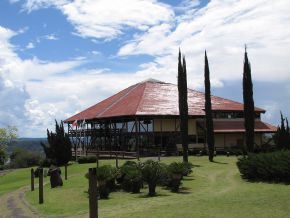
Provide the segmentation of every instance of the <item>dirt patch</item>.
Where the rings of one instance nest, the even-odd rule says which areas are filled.
[[[27,218],[42,217],[39,213],[28,204],[24,198],[24,194],[27,190],[28,192],[28,187],[24,187],[22,188],[17,190],[6,194],[0,197],[1,209],[1,214],[4,217],[23,218]]]

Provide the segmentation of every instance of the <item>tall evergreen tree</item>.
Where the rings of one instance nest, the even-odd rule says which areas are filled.
[[[250,64],[248,59],[246,47],[245,48],[244,60],[243,79],[243,90],[244,110],[244,122],[245,128],[246,134],[245,132],[246,140],[246,148],[244,152],[244,153],[249,152],[253,152],[254,150],[254,136],[255,116],[254,106],[253,93],[253,87],[251,75],[251,69]]]
[[[212,113],[211,94],[210,77],[210,73],[209,68],[207,54],[205,50],[205,58],[204,75],[205,81],[204,79],[205,85],[205,103],[206,123],[206,138],[208,146],[209,154],[209,161],[212,162],[213,162],[214,154],[214,146],[215,142],[214,141],[214,135],[213,122]]]
[[[275,144],[276,144],[278,149],[290,149],[290,137],[289,126],[288,119],[283,116],[282,112],[280,112],[281,116],[281,122],[280,126],[278,126],[276,134],[275,133],[274,138]],[[286,127],[285,125],[286,122]]]
[[[179,103],[180,123],[180,127],[181,139],[183,151],[183,162],[188,162],[188,111],[187,92],[187,74],[185,57],[183,55],[183,59],[181,63],[181,53],[179,49],[178,66],[178,83]]]
[[[71,159],[71,149],[72,147],[71,142],[67,133],[65,133],[63,123],[61,120],[60,126],[56,120],[55,123],[55,133],[51,132],[47,129],[47,133],[48,145],[41,143],[42,146],[46,155],[46,158],[51,160],[53,164],[55,164],[59,166],[62,165],[67,164]]]

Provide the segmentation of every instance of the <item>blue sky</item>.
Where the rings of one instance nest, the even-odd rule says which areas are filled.
[[[175,1],[171,0],[60,0],[1,0],[0,5],[0,126],[15,125],[19,128],[19,134],[23,137],[41,137],[46,135],[46,128],[53,129],[54,119],[64,119],[72,115],[128,86],[149,78],[153,78],[176,84],[177,64],[177,54],[179,46],[186,57],[188,72],[188,86],[194,89],[203,90],[203,51],[207,49],[210,65],[213,94],[242,102],[241,86],[244,44],[247,44],[254,82],[255,105],[268,110],[262,119],[275,125],[279,123],[279,111],[282,110],[286,116],[290,115],[288,107],[290,90],[290,37],[290,9],[290,2],[286,0],[269,1],[265,0],[233,0],[229,1],[217,0],[210,1],[186,0]]]

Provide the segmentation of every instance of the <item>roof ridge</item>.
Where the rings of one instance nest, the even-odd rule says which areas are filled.
[[[145,95],[145,91],[147,87],[147,83],[145,83],[144,91],[143,92],[141,97],[138,102],[135,114],[137,114],[137,113],[139,110],[140,104],[143,99],[144,95]]]
[[[97,117],[103,114],[119,102],[127,96],[140,85],[140,83],[136,83],[138,84],[133,85],[131,89],[129,90],[128,91],[128,92],[121,96],[120,97],[120,98],[115,101],[107,107],[105,108],[104,109],[104,110],[96,115],[96,117]]]

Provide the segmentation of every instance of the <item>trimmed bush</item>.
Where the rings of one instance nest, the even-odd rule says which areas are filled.
[[[79,164],[90,163],[96,163],[97,159],[96,156],[83,156],[78,158],[78,162]]]
[[[115,168],[110,165],[104,165],[97,168],[97,178],[99,194],[100,199],[107,199],[109,195],[112,190],[112,186],[115,186],[115,182],[116,168]],[[89,176],[87,172],[84,176],[88,179]]]
[[[154,196],[156,195],[156,191],[155,190],[157,185],[161,183],[162,183],[164,176],[166,173],[166,165],[162,164],[157,161],[150,160],[146,160],[148,161],[145,161],[141,171],[143,180],[144,181],[148,184],[149,191],[148,195],[150,196]]]
[[[250,154],[244,158],[240,158],[237,163],[237,165],[241,174],[242,178],[254,181],[278,182],[282,182],[289,183],[290,181],[290,151],[286,150],[281,150],[283,151],[279,151],[268,153]]]
[[[183,176],[187,176],[193,172],[192,170],[193,168],[193,164],[189,162],[184,162],[182,163],[183,165]]]
[[[124,191],[135,193],[139,193],[142,186],[142,179],[141,166],[135,162],[131,161],[128,161],[124,163],[124,165],[120,168],[119,179],[120,177],[119,181]]]
[[[168,171],[168,178],[169,180],[167,185],[171,190],[173,192],[178,192],[181,184],[181,180],[185,171],[187,174],[187,170],[188,170],[185,164],[181,162],[174,162],[170,164],[169,165],[167,169]]]

